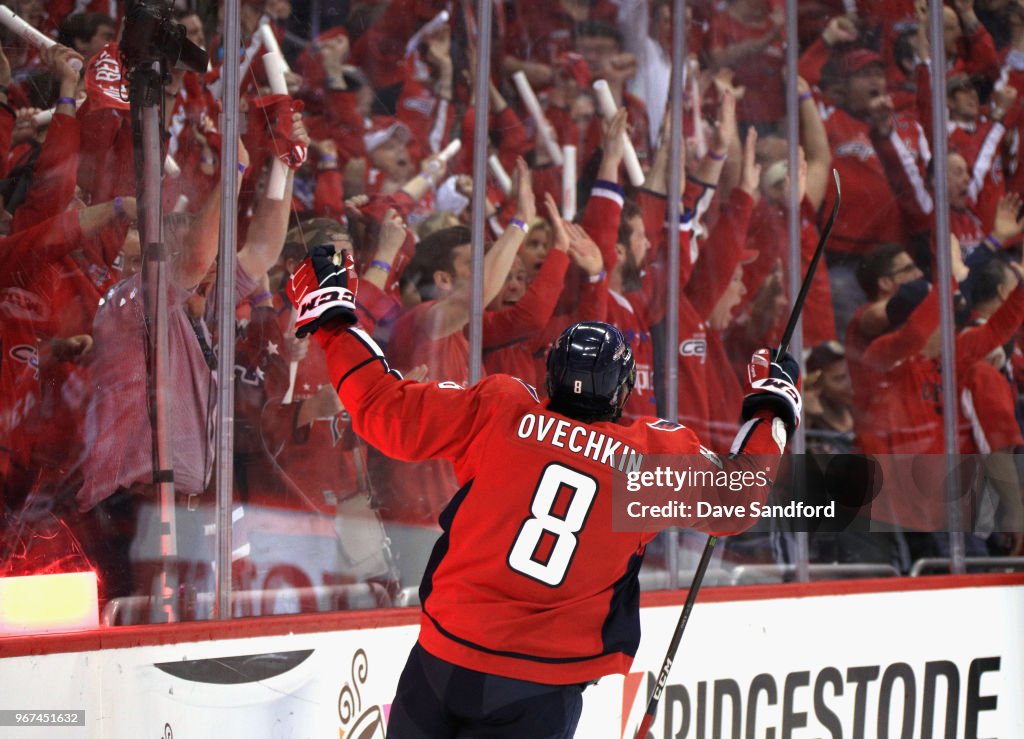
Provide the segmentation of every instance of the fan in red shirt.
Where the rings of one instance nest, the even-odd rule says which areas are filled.
[[[781,4],[770,0],[731,0],[725,12],[715,13],[712,17],[710,36],[710,56],[715,68],[726,67],[735,70],[734,84],[745,87],[746,91],[738,106],[738,118],[742,123],[767,127],[774,126],[785,114],[782,75],[784,56],[783,18]]]
[[[693,229],[700,227],[699,219],[714,196],[725,159],[724,143],[719,143],[721,148],[698,161],[687,160],[687,178],[679,224],[679,285],[686,287],[680,294],[678,309],[679,334],[678,361],[679,385],[688,391],[679,395],[678,418],[701,438],[708,440],[707,367],[706,319],[732,276],[735,262],[743,248],[752,200],[739,188],[734,188],[729,202],[737,208],[729,216],[718,218],[715,234],[707,239],[707,243],[715,242],[720,252],[710,259],[698,259],[697,240]],[[666,232],[668,143],[670,136],[665,134],[654,158],[645,186],[636,197],[651,245],[646,258],[646,271],[671,279],[665,272],[667,265]],[[724,111],[734,104],[733,95],[722,95],[722,106]],[[726,116],[720,113],[722,121],[719,131],[729,128],[725,123]],[[666,294],[662,288],[652,292],[651,296]],[[658,305],[653,310],[663,312],[666,306]]]
[[[989,539],[989,549],[998,554],[1020,554],[1024,545],[1024,510],[1019,475],[1012,457],[1024,444],[1016,414],[1016,399],[1008,371],[1008,355],[1012,350],[1012,339],[1010,344],[998,348],[967,367],[966,372],[958,373],[960,412],[960,453],[981,455],[989,488],[995,493],[996,510],[979,533],[1000,532],[998,536]],[[969,282],[971,303],[975,314],[973,325],[983,325],[992,318],[1016,288],[1017,276],[1001,259],[993,258],[987,262],[972,269]]]
[[[854,392],[853,408],[859,447],[866,453],[889,454],[886,442],[887,426],[885,420],[885,396],[888,386],[883,372],[879,372],[865,362],[865,352],[876,338],[890,329],[886,311],[886,303],[898,290],[901,285],[922,278],[923,274],[904,247],[898,244],[883,244],[868,254],[862,262],[858,271],[860,286],[869,299],[854,315],[847,329],[845,342],[848,365]]]
[[[871,134],[873,144],[894,192],[907,225],[911,232],[931,240],[934,208],[932,193],[933,183],[927,180],[927,162],[907,156],[907,150],[898,132],[898,123],[892,115],[891,101],[885,95],[872,102],[871,108],[876,118]],[[1020,234],[1021,227],[1016,216],[1020,206],[1019,198],[1013,193],[1000,197],[994,204],[992,232],[986,238],[986,229],[977,215],[970,208],[973,196],[980,186],[972,174],[965,156],[952,149],[948,154],[946,184],[950,209],[950,231],[958,241],[963,258],[967,258],[973,251],[984,244],[989,248],[1001,249],[1006,242]]]
[[[358,38],[352,47],[353,61],[365,71],[372,86],[381,98],[379,103],[393,114],[396,101],[405,80],[402,62],[408,42],[418,30],[445,9],[448,3],[441,0],[393,0],[367,31]]]
[[[40,413],[40,345],[57,338],[84,335],[86,331],[73,320],[89,313],[68,309],[74,296],[62,289],[67,280],[50,281],[63,265],[62,260],[68,253],[88,244],[115,221],[129,209],[134,218],[135,199],[126,199],[119,213],[111,201],[77,211],[69,211],[0,241],[0,356],[0,471],[6,484],[14,484],[15,476],[8,475],[13,464],[31,469],[27,461],[36,438],[18,430],[27,421]],[[123,239],[123,221],[118,228]]]
[[[743,403],[745,423],[727,460],[703,449],[696,435],[682,426],[650,417],[627,424],[617,422],[634,380],[632,352],[619,331],[606,323],[577,323],[565,331],[548,356],[549,402],[542,402],[524,383],[504,375],[489,377],[468,390],[454,383],[415,383],[399,379],[369,336],[354,326],[354,276],[330,249],[319,249],[297,272],[289,291],[299,310],[298,331],[317,330],[344,405],[350,410],[356,431],[387,453],[411,459],[442,458],[453,463],[461,487],[441,517],[443,533],[433,553],[420,590],[423,611],[420,635],[401,678],[389,722],[389,737],[472,735],[486,724],[492,737],[570,736],[579,720],[585,684],[607,674],[627,672],[638,645],[639,568],[645,547],[656,533],[614,531],[611,488],[616,450],[620,465],[637,453],[690,454],[693,466],[709,472],[751,470],[756,451],[774,465],[799,417],[799,390],[793,385],[797,365],[788,356],[769,367],[766,349],[751,361],[752,383]],[[691,500],[719,498],[712,488],[695,486],[682,493]],[[763,502],[768,487],[754,485],[745,495]],[[750,525],[745,519],[730,530]],[[706,520],[697,527],[716,527]]]
[[[591,20],[614,24],[616,19],[616,7],[610,0],[521,0],[506,5],[510,13],[510,20],[505,41],[507,51],[503,64],[505,73],[510,74],[520,70],[524,72],[533,86],[539,90],[551,83],[553,74],[552,64],[558,56],[572,47],[573,33],[577,24]]]
[[[1014,3],[1007,6],[1006,17],[1011,37],[1011,45],[1003,51],[1005,56],[997,87],[1004,84],[1014,88],[1017,92],[1016,118],[1014,125],[1008,125],[1008,145],[1005,163],[1007,167],[1007,190],[1021,192],[1024,188],[1024,168],[1020,159],[1022,132],[1024,128],[1024,116],[1019,115],[1022,100],[1024,100],[1024,6]]]
[[[466,330],[470,319],[471,235],[468,228],[457,226],[435,232],[417,244],[415,253],[402,278],[412,280],[422,301],[402,314],[394,324],[387,347],[389,361],[404,371],[425,364],[427,379],[465,384],[469,375],[469,344]],[[437,459],[417,461],[413,465],[392,457],[374,461],[380,510],[403,567],[403,584],[416,577],[415,566],[426,562],[425,547],[429,549],[437,535],[436,518],[456,489],[453,469],[448,461]],[[517,217],[489,249],[484,259],[484,302],[490,303],[501,290],[526,231],[526,223],[535,216],[534,198],[525,163],[520,161],[517,174],[520,184]]]
[[[943,453],[942,424],[944,402],[941,392],[942,379],[939,369],[939,339],[936,291],[922,281],[904,284],[887,305],[889,322],[901,328],[874,340],[864,355],[865,363],[884,373],[890,388],[884,398],[889,452],[896,457],[881,457],[886,483],[872,506],[871,517],[920,532],[936,532],[948,530],[941,465],[920,465],[916,455],[939,455]],[[1007,277],[1006,298],[985,323],[963,330],[956,339],[957,376],[966,375],[967,369],[998,347],[1006,343],[1019,328],[1024,314],[1024,287],[1020,287],[1016,277]],[[972,529],[973,509],[966,505],[977,498],[965,489],[961,518],[968,531]],[[903,356],[893,364],[895,353]]]
[[[393,581],[388,546],[379,517],[371,505],[365,463],[366,446],[350,431],[350,422],[331,384],[324,353],[318,343],[290,336],[295,316],[285,297],[284,284],[312,246],[328,242],[352,249],[352,239],[340,223],[317,217],[290,231],[278,262],[270,271],[269,289],[253,306],[251,319],[237,347],[236,452],[239,496],[248,503],[283,510],[293,534],[332,540],[336,547],[313,547],[308,551],[328,553],[319,565],[325,583],[376,581],[390,587]],[[382,275],[380,267],[405,239],[405,229],[392,210],[386,218],[375,254],[377,266],[363,272],[363,299],[372,301],[383,292],[371,282]],[[374,325],[373,313],[359,307],[365,326]],[[322,465],[305,464],[310,458],[323,459]]]
[[[744,303],[752,302],[773,271],[776,264],[781,262],[784,275],[788,275],[789,260],[786,248],[788,241],[788,202],[791,179],[788,175],[788,161],[778,159],[770,164],[765,163],[760,184],[761,199],[754,205],[747,237],[747,248],[758,253],[757,259],[744,271],[743,280],[749,298]],[[831,183],[831,154],[823,122],[807,82],[800,78],[797,86],[801,93],[799,108],[801,144],[798,150],[798,176],[796,181],[800,206],[800,236],[802,272],[806,270],[818,244],[817,212]],[[823,269],[815,271],[807,299],[816,308],[803,315],[804,345],[812,346],[836,339],[837,335],[827,271]],[[771,328],[771,333],[757,337],[758,343],[772,343],[782,335],[784,317],[788,312],[783,313]],[[748,351],[732,354],[743,360]]]
[[[622,134],[625,130],[627,115],[624,108],[606,126],[601,165],[583,216],[583,224],[593,236],[603,255],[607,273],[609,296],[606,320],[623,332],[633,351],[637,380],[623,411],[625,418],[632,419],[655,414],[654,381],[654,356],[651,326],[660,321],[664,314],[663,304],[656,299],[658,286],[665,287],[664,279],[656,280],[654,272],[642,270],[651,244],[647,236],[643,214],[635,202],[624,200],[624,192],[618,181],[623,152]]]
[[[982,116],[978,92],[970,78],[958,76],[947,79],[947,100],[950,113],[949,132],[949,148],[963,156],[970,171],[969,202],[971,209],[980,220],[984,230],[990,231],[994,225],[997,203],[1006,191],[1003,155],[1006,129],[1003,122],[1016,97],[1016,89],[1006,86],[993,93],[993,104],[988,116]],[[1013,124],[1014,115],[1006,123]]]
[[[521,256],[530,239],[522,245],[501,295],[483,316],[483,341],[485,367],[489,373],[502,372],[517,377],[538,388],[543,375],[537,371],[536,354],[545,350],[550,341],[548,337],[562,322],[562,317],[553,315],[571,263],[588,274],[588,281],[604,279],[603,260],[600,249],[580,226],[562,221],[552,195],[546,194],[546,205],[554,230],[553,248],[547,252],[532,280]],[[549,227],[532,231],[547,232]]]
[[[838,80],[838,106],[825,122],[832,150],[833,164],[839,173],[843,184],[843,207],[836,221],[826,254],[836,258],[861,256],[880,242],[905,242],[907,234],[898,202],[872,142],[873,102],[886,96],[887,87],[884,63],[879,55],[866,49],[853,49],[833,58],[822,72],[826,76]],[[926,162],[931,157],[925,134],[917,122],[902,114],[894,116],[886,136],[891,131],[893,141],[909,159]],[[924,182],[916,182],[916,188],[907,196],[929,197]],[[828,213],[835,197],[834,188],[829,188],[822,211]]]

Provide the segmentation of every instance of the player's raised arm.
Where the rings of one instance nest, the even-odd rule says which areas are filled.
[[[336,253],[332,244],[315,247],[292,275],[286,288],[289,299],[297,309],[296,334],[301,337],[315,332],[327,355],[329,373],[343,405],[352,417],[354,431],[393,458],[409,461],[436,458],[454,459],[464,452],[484,418],[476,411],[480,390],[466,390],[454,383],[419,383],[401,379],[401,375],[390,367],[381,349],[369,335],[357,326],[355,302],[359,279],[349,252]],[[444,419],[439,423],[431,423],[431,419]]]

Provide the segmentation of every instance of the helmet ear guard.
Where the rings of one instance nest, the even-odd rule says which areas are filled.
[[[581,322],[567,328],[555,343],[548,354],[546,386],[553,410],[581,421],[617,420],[635,384],[635,364],[632,352],[626,339],[616,327],[603,322]]]

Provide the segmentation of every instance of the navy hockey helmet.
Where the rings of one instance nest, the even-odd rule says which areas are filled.
[[[580,322],[569,327],[562,333],[549,352],[547,360],[547,376],[546,385],[551,409],[581,421],[617,420],[635,383],[635,365],[631,348],[622,333],[614,326],[601,322]]]

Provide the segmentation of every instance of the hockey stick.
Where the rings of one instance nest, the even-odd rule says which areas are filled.
[[[823,254],[825,246],[830,236],[840,205],[841,195],[840,180],[837,170],[833,169],[832,173],[836,188],[836,198],[830,214],[809,265],[783,334],[777,351],[780,356],[786,352],[800,316],[818,264]]]
[[[635,735],[635,739],[645,739],[652,724],[677,651],[694,605],[705,574],[710,562],[718,536],[709,535],[691,583],[681,614],[677,623],[661,669],[647,706],[645,713]],[[809,265],[793,307],[777,351],[778,355],[784,354],[787,350],[798,321],[815,272],[833,227],[839,210],[841,190],[838,172],[833,168],[833,175],[836,187],[836,198],[830,214]]]

